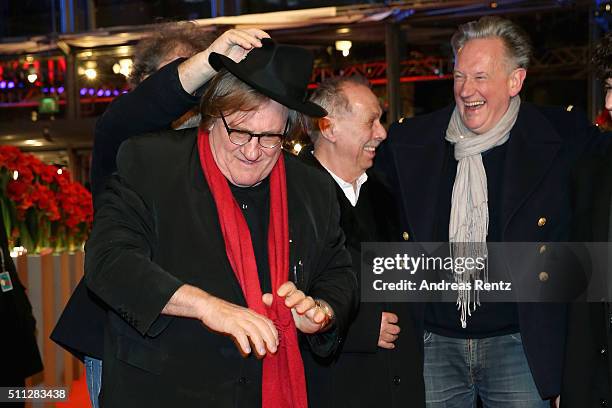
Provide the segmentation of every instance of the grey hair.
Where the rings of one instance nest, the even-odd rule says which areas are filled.
[[[345,94],[343,88],[348,85],[363,86],[370,88],[370,84],[368,80],[360,75],[351,75],[353,76],[343,77],[341,76],[329,78],[321,82],[313,92],[310,97],[310,101],[315,103],[323,107],[327,111],[329,116],[351,112],[351,106],[348,99]],[[302,116],[306,130],[312,142],[315,143],[321,134],[318,124],[318,119]]]
[[[485,16],[476,21],[469,22],[460,26],[451,39],[451,44],[456,59],[457,54],[468,41],[475,39],[499,38],[504,44],[510,69],[521,68],[527,69],[529,64],[532,53],[532,49],[530,40],[528,36],[521,27],[509,20],[495,16]]]

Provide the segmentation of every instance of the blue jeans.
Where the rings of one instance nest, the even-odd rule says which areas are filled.
[[[479,396],[485,408],[549,408],[549,402],[542,400],[538,393],[525,356],[520,334],[514,334],[481,339],[462,339],[445,337],[425,331],[424,340],[425,359],[424,374],[427,408],[474,408]]]
[[[86,378],[88,390],[92,406],[92,408],[99,408],[99,403],[98,399],[100,392],[101,388],[102,374],[102,361],[88,356],[84,356],[84,362],[86,370]]]

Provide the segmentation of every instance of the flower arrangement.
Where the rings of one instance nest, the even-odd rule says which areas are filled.
[[[91,194],[83,185],[72,181],[68,171],[42,162],[33,155],[22,153],[18,148],[10,146],[0,146],[0,203],[1,213],[9,240],[24,247],[31,252],[39,252],[47,247],[56,250],[75,250],[84,243],[91,228],[93,216],[93,210]]]

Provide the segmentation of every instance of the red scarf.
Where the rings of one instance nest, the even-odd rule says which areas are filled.
[[[289,264],[289,244],[287,194],[284,158],[281,154],[270,175],[270,221],[268,235],[268,251],[271,282],[274,299],[271,307],[266,307],[262,300],[262,294],[251,237],[245,218],[229,187],[228,182],[217,166],[211,151],[208,132],[199,129],[198,138],[198,148],[202,167],[216,205],[228,259],[239,282],[249,308],[260,314],[265,315],[273,321],[279,333],[279,348],[275,354],[267,353],[263,360],[262,403],[263,408],[307,408],[307,400],[304,370],[297,338],[297,332],[290,309],[284,305],[284,300],[275,295],[279,286],[288,280]]]

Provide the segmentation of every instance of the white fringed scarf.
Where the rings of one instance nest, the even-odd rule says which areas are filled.
[[[511,98],[508,110],[494,128],[483,134],[475,134],[465,126],[461,119],[461,116],[456,106],[446,132],[446,140],[454,145],[454,157],[458,162],[457,171],[452,193],[452,202],[449,226],[449,240],[451,244],[451,257],[456,258],[461,257],[468,258],[487,257],[486,241],[489,221],[488,204],[487,179],[481,153],[503,144],[509,139],[510,132],[516,121],[520,106],[520,96]],[[476,290],[471,302],[471,290],[458,290],[457,308],[461,313],[461,324],[464,329],[467,325],[467,317],[480,305],[479,294]],[[484,276],[479,275],[483,272],[475,268],[468,270],[461,274],[453,273],[456,283],[473,283],[477,279],[482,279],[488,283],[488,268],[484,268]]]

